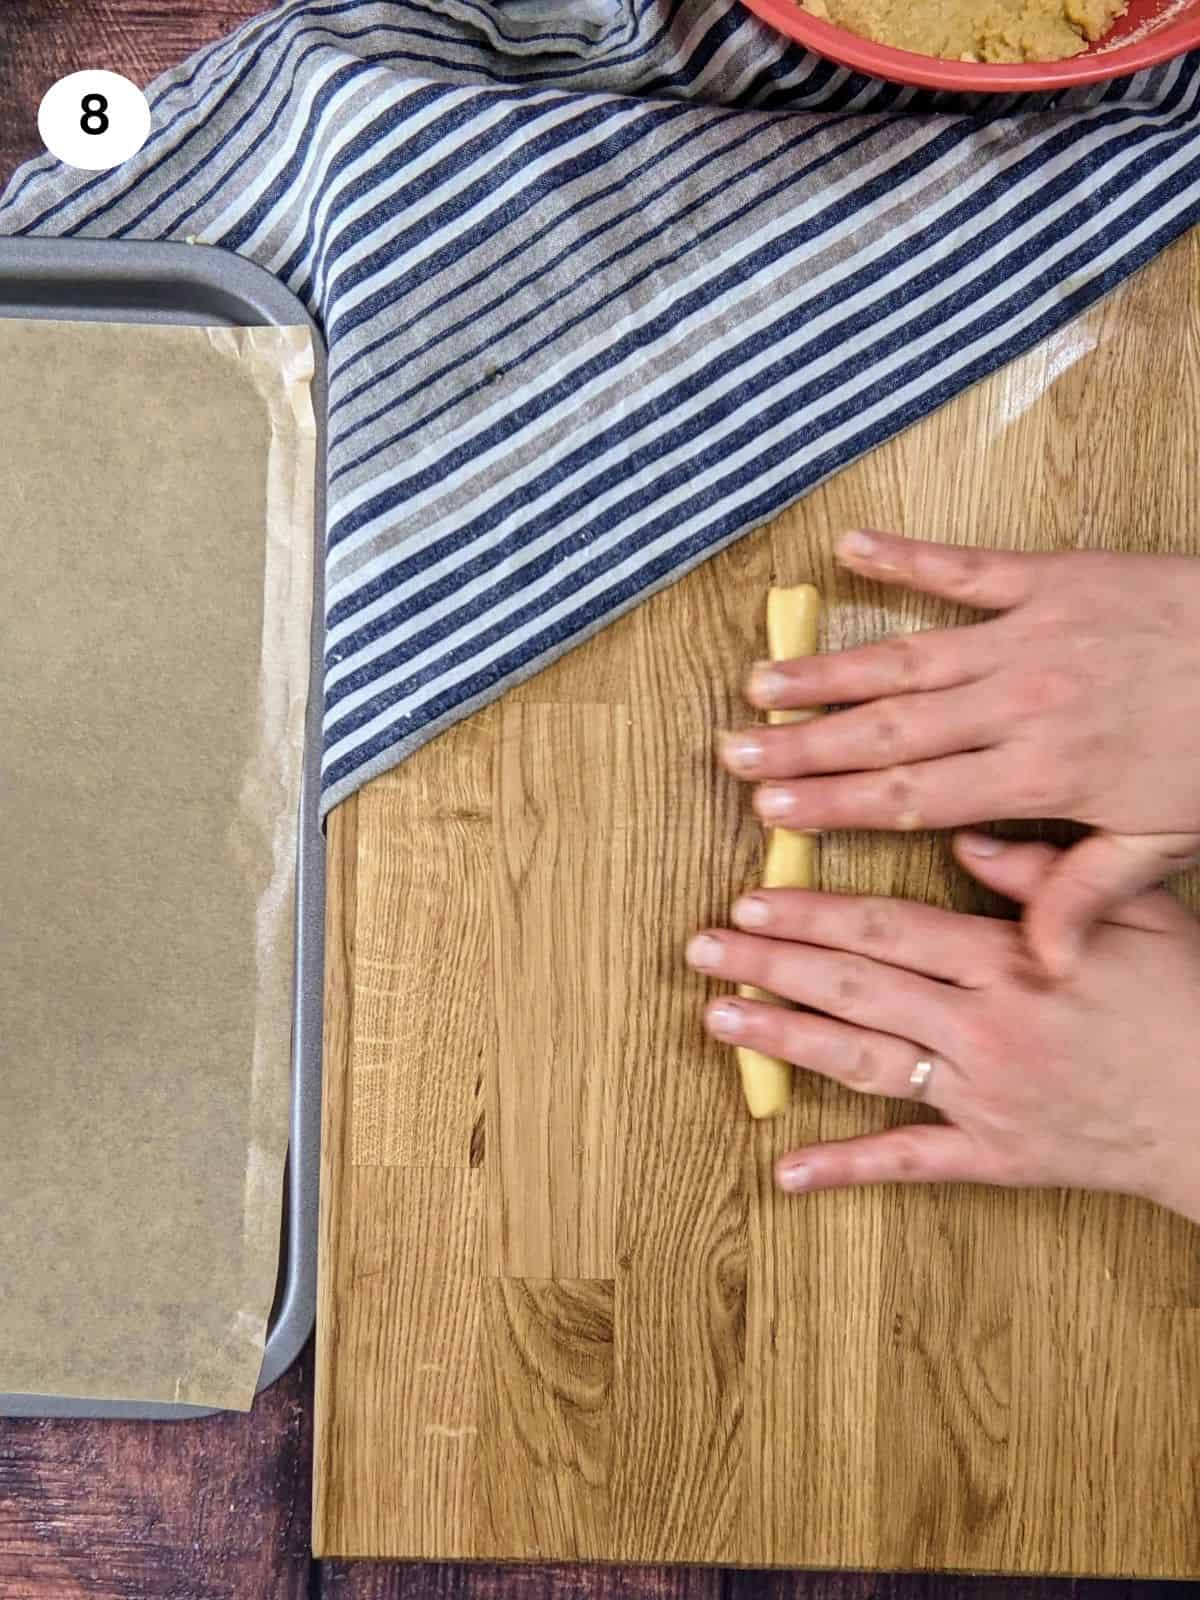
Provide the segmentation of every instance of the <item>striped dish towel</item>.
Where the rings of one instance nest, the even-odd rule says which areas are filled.
[[[16,175],[0,207],[0,234],[199,240],[243,253],[276,274],[305,300],[328,337],[331,373],[324,808],[876,445],[1073,317],[1200,217],[1200,57],[1187,58],[1124,83],[1058,97],[967,105],[861,79],[784,44],[731,0],[429,0],[425,3],[290,0],[157,81],[150,92],[155,131],[139,156],[115,173],[88,177],[40,157]]]

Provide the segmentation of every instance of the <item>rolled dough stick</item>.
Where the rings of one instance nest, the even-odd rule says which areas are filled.
[[[810,584],[788,588],[771,588],[767,597],[767,629],[769,653],[773,661],[815,654],[820,602],[819,592]],[[745,1047],[736,1051],[745,1101],[753,1118],[760,1119],[776,1116],[786,1108],[791,1096],[793,1066]],[[814,882],[814,836],[785,829],[773,829],[769,835],[763,874],[764,887],[811,887]],[[771,710],[767,721],[776,724],[806,720],[816,714],[815,710]],[[778,1003],[777,997],[743,984],[738,992],[745,997]]]

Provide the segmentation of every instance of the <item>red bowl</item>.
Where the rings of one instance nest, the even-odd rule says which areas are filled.
[[[896,83],[967,93],[1048,91],[1109,80],[1155,66],[1200,46],[1200,0],[1131,0],[1128,11],[1101,40],[1079,55],[1062,61],[1024,64],[965,63],[927,56],[882,45],[807,13],[796,0],[742,0],[750,11],[791,39],[833,62]]]

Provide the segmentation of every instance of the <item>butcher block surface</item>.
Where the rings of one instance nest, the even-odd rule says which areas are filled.
[[[758,875],[762,839],[743,790],[714,767],[715,733],[748,718],[738,689],[749,661],[761,655],[767,586],[814,580],[826,595],[825,650],[960,619],[944,603],[874,587],[837,569],[830,554],[841,530],[869,524],[987,546],[1200,552],[1200,244],[1195,236],[1084,317],[364,789],[331,816],[322,1258],[318,1345],[315,1543],[317,1554],[1200,1576],[1200,1230],[1146,1205],[1105,1195],[893,1188],[788,1199],[772,1191],[771,1157],[796,1144],[878,1128],[920,1114],[801,1075],[787,1116],[754,1126],[743,1111],[732,1054],[701,1032],[706,983],[683,968],[682,944]],[[998,910],[952,863],[944,836],[829,835],[819,851],[822,886]],[[1198,908],[1196,876],[1177,887]]]

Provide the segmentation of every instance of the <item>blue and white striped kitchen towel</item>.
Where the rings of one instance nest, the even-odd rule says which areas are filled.
[[[82,176],[41,157],[17,174],[0,209],[0,234],[204,240],[245,254],[275,273],[305,300],[328,336],[331,381],[324,799],[326,807],[881,441],[1081,311],[1200,217],[1200,57],[1101,90],[1033,102],[966,107],[856,77],[785,45],[732,0],[290,0],[159,80],[150,92],[155,130],[139,157],[113,174]]]

